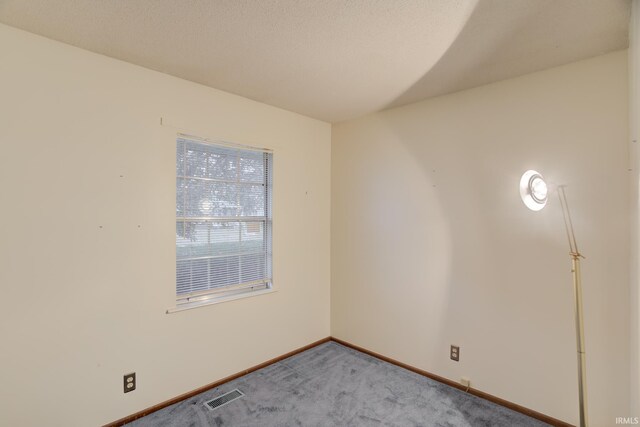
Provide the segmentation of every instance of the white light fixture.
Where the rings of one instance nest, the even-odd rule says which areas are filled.
[[[578,364],[578,376],[580,427],[588,427],[587,406],[586,367],[586,358],[584,340],[584,334],[580,258],[584,258],[578,250],[570,214],[564,186],[558,186],[557,189],[563,215],[570,251],[570,255],[572,262],[572,270],[574,294],[574,307]],[[520,193],[522,200],[527,207],[534,211],[539,211],[546,206],[549,191],[548,186],[541,174],[534,170],[528,170],[522,176],[520,182]]]
[[[523,201],[528,208],[534,211],[538,211],[544,208],[546,205],[548,197],[548,188],[546,183],[541,174],[534,170],[527,170],[522,176],[520,183],[520,194]]]

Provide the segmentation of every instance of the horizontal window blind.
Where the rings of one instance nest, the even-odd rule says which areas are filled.
[[[272,154],[267,152],[219,145],[178,137],[176,155],[176,291],[178,304],[183,304],[257,290],[271,288],[272,238],[271,201],[272,197]]]

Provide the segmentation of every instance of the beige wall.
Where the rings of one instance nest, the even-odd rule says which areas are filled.
[[[0,389],[0,426],[91,426],[109,422],[325,337],[329,335],[330,125],[259,103],[91,53],[0,25],[0,121],[2,200],[0,219],[0,281],[2,285]],[[277,292],[167,315],[175,300],[175,132],[159,125],[160,117],[200,135],[274,149],[274,281]],[[122,374],[137,371],[139,389],[126,395],[122,393]]]
[[[620,52],[379,113],[332,127],[332,335],[456,381],[469,376],[473,387],[569,422],[577,423],[577,374],[570,263],[560,208],[554,195],[547,209],[534,213],[525,208],[518,195],[518,181],[524,170],[535,168],[556,184],[566,184],[579,245],[586,256],[583,267],[588,380],[591,426],[615,425],[615,416],[628,416],[629,408],[629,220],[627,73],[626,52]],[[448,358],[449,344],[461,345],[461,361],[457,364]]]

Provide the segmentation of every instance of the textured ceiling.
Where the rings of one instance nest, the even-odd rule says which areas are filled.
[[[368,113],[578,60],[627,47],[630,2],[625,0],[192,0],[0,0],[0,22],[76,46],[333,123]]]

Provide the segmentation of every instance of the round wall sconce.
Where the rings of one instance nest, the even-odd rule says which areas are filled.
[[[528,208],[534,211],[538,211],[544,208],[547,202],[548,196],[548,188],[546,183],[541,174],[534,170],[527,170],[522,176],[520,182],[520,191],[521,199]]]

